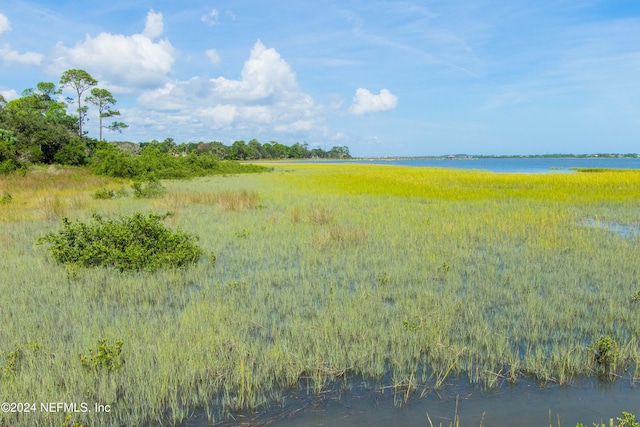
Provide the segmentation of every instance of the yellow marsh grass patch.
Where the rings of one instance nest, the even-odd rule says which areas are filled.
[[[525,198],[539,200],[587,202],[596,201],[627,201],[640,199],[640,171],[631,170],[607,171],[596,173],[557,173],[535,174],[496,173],[487,171],[432,168],[419,168],[395,166],[350,164],[290,165],[286,167],[294,172],[277,176],[303,188],[308,192],[322,194],[333,193],[352,194],[385,195],[453,200],[489,200],[515,198]]]
[[[94,176],[85,168],[53,166],[49,167],[33,167],[23,176],[18,174],[0,175],[0,192],[11,195],[10,202],[0,205],[0,222],[10,222],[43,219],[47,220],[56,219],[69,214],[73,211],[83,210],[92,205],[90,194],[94,191],[123,181],[111,178]]]
[[[68,209],[68,205],[66,201],[56,195],[57,196],[44,196],[40,198],[40,204],[41,208],[42,218],[46,220],[52,220],[59,219],[66,216]]]

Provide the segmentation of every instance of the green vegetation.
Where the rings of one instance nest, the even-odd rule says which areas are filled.
[[[63,228],[56,232],[52,232],[38,239],[38,244],[49,243],[52,256],[58,262],[74,267],[115,267],[121,271],[130,270],[146,270],[150,271],[170,267],[181,267],[195,262],[203,255],[203,251],[195,244],[196,238],[182,230],[172,231],[166,228],[161,221],[172,215],[168,213],[162,215],[136,213],[130,216],[114,219],[105,219],[97,214],[93,214],[93,222],[87,223],[62,218]]]
[[[94,176],[79,168],[36,168],[23,175],[0,176],[0,188],[13,196],[11,203],[0,205],[0,294],[11,297],[0,313],[0,364],[9,374],[0,376],[0,401],[85,401],[111,405],[110,413],[76,413],[72,421],[92,426],[139,425],[149,422],[178,423],[202,407],[213,424],[234,412],[282,403],[289,386],[315,393],[354,377],[365,378],[370,387],[395,395],[399,404],[460,378],[484,389],[526,378],[545,383],[570,384],[577,377],[593,377],[608,381],[640,381],[640,310],[631,297],[638,292],[639,265],[628,260],[640,259],[640,241],[603,227],[588,226],[590,222],[640,227],[640,173],[627,171],[607,171],[602,173],[525,175],[361,165],[285,165],[268,174],[216,175],[184,181],[161,181],[167,192],[155,198],[94,199],[92,193],[130,186],[129,180]],[[216,263],[188,263],[188,268],[136,269],[120,272],[114,261],[70,275],[46,247],[33,244],[44,232],[63,249],[69,246],[58,230],[62,218],[69,218],[61,230],[76,239],[84,228],[122,225],[120,218],[158,225],[162,220],[198,239],[202,253],[217,253]],[[27,416],[3,412],[0,426],[63,425],[64,413],[40,413]],[[124,344],[118,356],[125,362],[116,369],[90,369],[81,360],[106,360],[117,353],[115,337]],[[28,351],[22,343],[37,341],[42,348]],[[104,230],[96,237],[124,234]],[[84,266],[83,256],[68,259]],[[153,212],[175,212],[171,218]],[[6,357],[20,348],[20,356]]]
[[[166,191],[166,189],[158,179],[150,178],[146,183],[137,181],[132,184],[133,193],[133,197],[138,198],[154,198],[162,196]]]
[[[603,423],[599,424],[597,423],[593,423],[593,427],[640,427],[640,422],[636,420],[635,414],[624,412],[622,412],[622,418],[618,417],[616,420],[610,419],[609,424],[607,425]],[[588,427],[588,426],[578,423],[575,427]]]
[[[619,350],[617,342],[609,336],[601,336],[594,342],[594,359],[599,366],[604,369],[605,372],[611,374],[615,373],[619,354]]]
[[[92,369],[103,369],[109,371],[114,371],[119,369],[123,366],[124,361],[121,355],[123,343],[121,340],[116,340],[112,345],[108,345],[108,338],[103,338],[98,341],[97,349],[90,349],[89,355],[80,355],[80,362],[85,368]]]
[[[111,144],[99,144],[90,162],[90,168],[95,174],[121,178],[140,179],[181,179],[212,175],[225,175],[241,173],[253,173],[269,171],[267,167],[251,164],[241,164],[236,161],[226,160],[221,160],[213,154],[192,154],[185,156],[178,156],[163,151],[155,144],[146,144],[139,154],[133,154],[126,152]]]

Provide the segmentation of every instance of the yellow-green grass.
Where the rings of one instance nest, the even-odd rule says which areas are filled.
[[[532,175],[360,165],[288,165],[276,165],[274,173],[164,182],[169,192],[160,199],[93,200],[89,196],[94,189],[123,183],[109,182],[58,189],[55,178],[32,192],[57,195],[72,218],[88,218],[91,212],[176,211],[170,223],[198,235],[202,248],[217,255],[216,263],[202,263],[186,270],[123,274],[105,268],[71,274],[50,259],[46,247],[34,245],[37,237],[60,226],[58,219],[33,216],[34,203],[0,205],[0,213],[11,208],[14,216],[0,225],[0,292],[4,302],[0,317],[0,354],[21,351],[16,368],[0,378],[0,401],[83,402],[112,405],[112,413],[76,413],[71,420],[91,425],[136,424],[148,420],[180,421],[201,407],[215,420],[229,411],[281,404],[285,387],[303,385],[317,393],[328,383],[357,375],[370,379],[373,386],[397,392],[401,400],[415,391],[439,387],[448,379],[459,375],[485,388],[526,377],[569,384],[575,376],[640,379],[640,304],[632,298],[640,290],[639,239],[589,225],[589,220],[640,227],[640,174],[634,171]],[[104,337],[123,341],[124,366],[117,371],[87,370],[79,360]],[[606,371],[595,362],[592,343],[601,336],[611,336],[620,346],[615,372]],[[64,414],[4,414],[0,414],[0,425],[61,425]],[[87,201],[81,207],[68,202],[76,197]],[[28,201],[29,189],[18,197]]]

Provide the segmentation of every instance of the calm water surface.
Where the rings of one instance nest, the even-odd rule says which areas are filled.
[[[537,427],[562,426],[574,427],[578,422],[590,426],[595,422],[609,424],[609,419],[619,417],[623,411],[640,413],[640,385],[621,380],[610,382],[583,379],[566,386],[551,385],[542,387],[530,381],[522,380],[513,385],[505,384],[492,391],[481,391],[462,380],[453,382],[436,392],[432,391],[423,397],[413,397],[400,407],[394,404],[394,396],[392,391],[369,390],[355,387],[348,391],[334,391],[310,397],[303,393],[289,396],[284,404],[260,415],[238,415],[235,422],[216,424],[224,427],[249,426],[294,427],[317,426],[418,427],[430,426],[429,419],[436,426],[448,427],[457,414],[460,427],[502,427],[506,426]],[[199,414],[187,423],[183,427],[204,427],[208,425],[205,414]]]
[[[391,165],[421,167],[431,167],[486,170],[495,172],[526,173],[573,172],[572,168],[600,168],[623,169],[640,169],[640,158],[602,158],[501,158],[443,159],[421,159],[387,160],[378,159],[372,160],[359,159],[339,161],[343,163],[384,164]],[[311,163],[314,161],[304,161],[304,163]],[[333,161],[317,161],[334,163]]]

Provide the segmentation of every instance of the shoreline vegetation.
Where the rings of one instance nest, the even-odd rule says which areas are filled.
[[[465,378],[476,388],[490,389],[525,379],[570,386],[575,379],[585,377],[609,381],[640,381],[640,264],[639,230],[640,174],[635,171],[536,175],[353,164],[272,164],[266,173],[230,173],[182,180],[158,180],[155,175],[144,185],[125,175],[98,176],[81,167],[33,167],[22,175],[0,175],[0,293],[6,297],[0,316],[0,402],[86,402],[109,406],[110,411],[0,413],[0,426],[89,426],[179,424],[201,409],[213,424],[235,413],[285,405],[285,390],[300,387],[312,395],[353,377],[369,378],[371,388],[393,391],[397,404],[440,388],[450,379]],[[197,237],[202,253],[215,253],[215,263],[204,261],[180,268],[122,271],[114,267],[69,268],[52,258],[46,245],[36,244],[42,236],[59,231],[67,217],[79,227],[97,214],[102,218],[129,217],[138,213],[163,215],[166,226]]]

